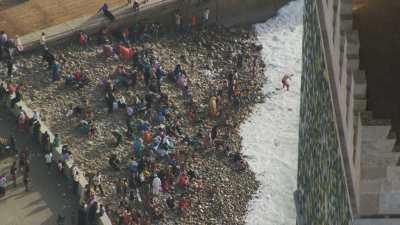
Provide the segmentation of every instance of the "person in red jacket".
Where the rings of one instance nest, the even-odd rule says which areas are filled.
[[[88,41],[88,35],[82,31],[80,31],[79,36],[79,42],[81,47],[87,47]]]

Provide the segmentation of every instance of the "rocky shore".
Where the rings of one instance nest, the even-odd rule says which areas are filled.
[[[127,129],[126,121],[127,113],[123,108],[109,114],[104,98],[104,90],[101,85],[102,81],[114,75],[118,65],[123,64],[126,71],[139,71],[132,62],[124,63],[116,57],[105,57],[100,46],[81,47],[76,43],[66,43],[52,49],[61,68],[61,80],[55,82],[51,81],[51,74],[39,53],[35,53],[18,56],[14,76],[11,81],[21,85],[24,101],[33,109],[39,112],[41,118],[53,131],[59,135],[63,144],[67,144],[72,153],[73,162],[89,175],[100,171],[104,175],[103,184],[104,194],[98,195],[106,205],[113,220],[117,225],[122,212],[121,205],[127,204],[146,221],[154,221],[155,214],[162,224],[244,224],[247,203],[258,188],[254,173],[246,167],[238,169],[232,158],[232,153],[241,149],[241,138],[239,132],[239,126],[250,112],[253,105],[264,100],[260,89],[264,83],[264,65],[259,54],[261,47],[257,45],[255,36],[251,28],[237,28],[233,29],[211,28],[207,31],[201,30],[184,35],[169,34],[160,36],[145,44],[132,44],[137,50],[150,49],[166,71],[173,71],[178,63],[186,72],[192,98],[196,105],[197,111],[195,122],[187,116],[186,100],[178,86],[164,79],[161,83],[161,89],[168,97],[168,110],[173,121],[179,120],[181,133],[172,137],[178,168],[191,172],[189,184],[184,196],[191,202],[187,212],[183,214],[176,209],[169,208],[164,201],[171,195],[177,204],[182,195],[174,181],[170,190],[162,192],[161,195],[148,197],[150,191],[144,186],[138,188],[142,201],[130,199],[128,194],[117,193],[118,179],[127,177],[127,167],[132,156],[132,139],[125,136]],[[80,132],[79,126],[82,118],[65,116],[72,107],[89,105],[91,109],[92,119],[96,125],[96,132],[92,140]],[[133,87],[117,87],[117,96],[124,96],[128,105],[134,104],[136,96],[142,98],[149,92],[141,76],[138,76],[137,84]],[[225,85],[228,75],[237,71],[237,79],[240,109],[235,111],[227,94]],[[65,85],[65,76],[75,73],[78,68],[87,81],[82,87],[77,88]],[[217,117],[209,117],[209,99],[222,89],[220,108],[222,113]],[[116,171],[110,167],[109,160],[111,154],[115,154],[120,161],[121,171]],[[150,174],[162,169],[169,165],[164,158],[155,156],[155,169]],[[219,128],[214,143],[208,143],[208,133],[218,124]],[[114,148],[115,137],[113,133],[123,133],[122,143]],[[142,113],[133,115],[135,122],[145,117]],[[198,149],[191,144],[193,140],[201,143]],[[150,144],[145,144],[144,151],[150,151]],[[161,124],[151,124],[154,129],[158,129]],[[133,136],[139,138],[140,134],[135,131]],[[3,65],[0,71],[7,71]],[[225,146],[230,146],[228,152]]]

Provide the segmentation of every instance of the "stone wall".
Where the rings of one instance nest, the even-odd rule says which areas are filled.
[[[301,95],[300,124],[299,137],[298,188],[297,204],[298,212],[298,225],[331,225],[335,224],[346,225],[352,224],[352,215],[348,197],[348,191],[346,185],[346,180],[338,138],[335,116],[330,88],[329,76],[326,64],[321,33],[315,0],[305,0],[303,50],[303,65]]]

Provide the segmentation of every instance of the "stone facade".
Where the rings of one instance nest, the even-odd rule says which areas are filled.
[[[346,177],[340,145],[334,105],[332,99],[330,84],[332,77],[328,72],[324,47],[323,38],[321,35],[320,22],[318,15],[318,8],[315,0],[305,0],[303,50],[303,65],[301,95],[300,126],[299,135],[298,190],[298,224],[317,225],[325,225],[339,224],[344,225],[353,224],[352,219],[352,213],[346,183]]]

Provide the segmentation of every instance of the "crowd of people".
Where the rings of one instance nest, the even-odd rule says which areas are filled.
[[[126,166],[115,153],[110,156],[108,165],[116,171],[125,170],[126,177],[120,177],[113,188],[119,199],[119,208],[113,212],[105,206],[98,203],[98,197],[104,195],[103,176],[101,171],[88,176],[89,182],[85,191],[85,198],[78,211],[78,225],[93,224],[98,216],[107,212],[118,216],[118,224],[127,225],[155,223],[159,224],[163,217],[165,209],[176,210],[183,216],[190,207],[192,202],[188,196],[189,188],[202,189],[202,181],[197,178],[196,171],[187,168],[180,160],[181,151],[178,146],[183,143],[196,149],[221,149],[239,171],[245,169],[246,165],[240,152],[227,142],[223,143],[218,142],[218,130],[230,125],[232,117],[231,113],[239,112],[241,107],[238,72],[243,65],[243,57],[239,54],[236,59],[236,69],[227,76],[223,85],[216,87],[210,95],[208,105],[208,116],[220,122],[210,127],[206,133],[188,134],[182,127],[183,120],[190,120],[193,124],[202,120],[198,115],[198,103],[193,99],[190,75],[179,63],[173,68],[162,68],[162,59],[157,57],[149,47],[135,48],[139,43],[146,43],[159,36],[160,24],[142,24],[138,23],[129,29],[120,29],[111,36],[105,28],[92,37],[80,30],[76,41],[83,49],[92,46],[101,46],[103,57],[112,57],[121,61],[115,72],[102,81],[100,85],[103,91],[105,104],[109,114],[119,111],[125,111],[126,132],[110,131],[115,140],[113,147],[118,147],[125,140],[131,141],[130,158]],[[64,168],[72,153],[67,145],[61,146],[61,159],[55,161],[54,150],[61,145],[61,138],[57,133],[52,143],[48,133],[40,135],[40,119],[37,111],[31,119],[20,108],[17,125],[20,130],[32,130],[33,136],[43,147],[44,163],[50,168],[55,164],[59,176],[65,176]],[[62,74],[63,66],[59,63],[60,55],[56,55],[46,44],[46,34],[42,33],[40,39],[42,57],[48,68],[53,82],[63,81],[67,87],[83,88],[91,81],[85,76],[86,72],[77,67],[73,74]],[[80,120],[79,131],[90,140],[94,140],[97,132],[96,120],[94,116],[94,107],[91,102],[86,101],[81,105],[71,105],[65,119],[76,118]],[[13,65],[18,55],[24,50],[19,39],[9,40],[4,32],[0,32],[0,61],[7,64],[9,78],[12,77]],[[181,92],[186,110],[186,115],[176,115],[170,103],[168,94],[163,91],[162,84],[168,82]],[[11,108],[22,99],[22,85],[10,83],[6,89],[0,86],[0,97],[7,97],[11,99]],[[29,150],[23,147],[19,154],[19,167],[23,174],[25,187],[29,191]],[[133,104],[128,104],[124,96],[120,94],[121,90],[138,88],[138,82],[143,82],[146,94],[134,96]],[[175,18],[177,31],[181,32],[184,28],[181,14],[177,11]],[[73,171],[73,192],[78,195],[79,172]],[[99,11],[112,21],[116,18],[109,10],[105,3]],[[208,23],[210,9],[205,9],[202,16],[203,29]],[[4,193],[6,176],[0,176],[0,194]],[[199,26],[195,14],[187,24],[193,28]],[[10,177],[15,180],[17,163],[15,161],[10,171]],[[133,64],[136,70],[127,70],[126,64]],[[135,1],[133,5],[134,10],[139,10],[139,4]],[[287,77],[281,82],[289,89]]]

